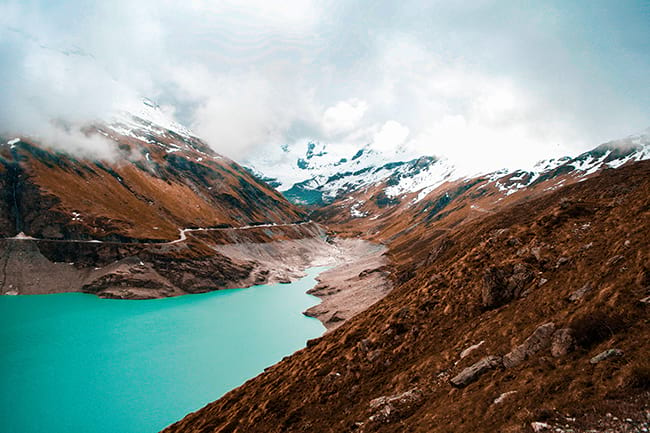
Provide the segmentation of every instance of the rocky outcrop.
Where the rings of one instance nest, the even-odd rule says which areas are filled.
[[[591,283],[587,283],[584,285],[579,289],[574,292],[569,296],[569,300],[573,302],[577,302],[584,298],[588,293],[592,291],[593,287],[592,287]]]
[[[421,401],[423,397],[423,392],[417,388],[415,388],[405,392],[391,396],[385,396],[379,397],[370,401],[369,406],[372,414],[368,419],[372,422],[383,423],[390,423],[407,416],[414,410]]]
[[[474,382],[484,374],[489,371],[497,368],[503,365],[502,358],[497,356],[488,356],[483,358],[479,361],[463,370],[457,375],[450,380],[451,384],[460,388],[464,387]]]
[[[507,368],[515,367],[533,355],[549,346],[551,342],[551,339],[555,331],[555,327],[554,323],[548,323],[538,327],[524,342],[513,349],[503,357],[503,365]]]
[[[552,356],[557,357],[565,356],[572,351],[575,345],[575,339],[570,328],[563,328],[559,329],[553,334],[550,345],[550,349]]]
[[[533,280],[534,276],[533,272],[524,264],[519,263],[502,267],[494,266],[486,270],[483,276],[482,301],[482,306],[487,309],[499,307],[522,295],[527,285]]]

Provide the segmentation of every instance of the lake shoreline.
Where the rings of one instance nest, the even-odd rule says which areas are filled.
[[[79,269],[72,263],[50,263],[41,258],[35,241],[25,240],[19,244],[21,249],[13,252],[23,260],[20,269],[28,289],[18,292],[10,282],[4,295],[26,295],[82,292],[109,299],[148,300],[273,284],[288,284],[303,278],[310,267],[328,266],[328,270],[317,276],[318,284],[308,292],[321,299],[320,303],[304,311],[305,316],[317,318],[330,331],[365,309],[387,294],[391,288],[386,247],[365,240],[333,238],[315,236],[310,238],[277,240],[269,242],[246,242],[242,239],[235,243],[212,246],[216,251],[235,265],[250,263],[247,277],[228,282],[216,289],[190,292],[176,288],[169,290],[170,282],[160,274],[146,257],[129,257],[100,268],[86,267]],[[83,285],[83,281],[90,278],[103,279],[104,290]],[[69,283],[73,290],[65,290],[65,282]],[[102,273],[102,277],[94,277],[93,273]],[[51,279],[44,283],[47,274]],[[34,272],[36,267],[42,272]]]

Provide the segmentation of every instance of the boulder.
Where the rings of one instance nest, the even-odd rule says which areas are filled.
[[[564,356],[573,350],[575,344],[575,340],[573,336],[570,328],[563,328],[556,331],[553,335],[551,339],[551,348],[550,348],[552,356],[557,357]]]
[[[519,364],[534,354],[548,347],[551,341],[551,337],[555,331],[555,326],[552,322],[540,326],[521,344],[512,349],[510,352],[503,357],[503,365],[507,368],[511,368]]]
[[[492,267],[486,270],[483,275],[482,300],[482,304],[484,308],[495,308],[505,304],[516,298],[521,296],[525,288],[534,279],[534,273],[525,265],[521,263],[513,265],[508,265],[501,267]]]
[[[406,416],[416,407],[423,397],[423,392],[416,387],[411,390],[391,396],[381,396],[370,401],[369,406],[373,413],[369,418],[370,421],[382,423],[389,423]]]
[[[569,296],[569,300],[573,302],[577,302],[580,300],[588,293],[592,290],[592,286],[590,283],[586,283],[584,286],[574,292]]]
[[[615,349],[609,349],[602,352],[590,359],[590,363],[592,364],[596,364],[603,361],[613,358],[622,357],[623,355],[623,351],[618,349],[613,348]]]
[[[453,386],[460,388],[464,387],[477,380],[480,376],[493,369],[500,367],[502,364],[502,358],[497,356],[488,356],[483,358],[479,361],[463,370],[457,375],[453,377],[450,381]]]
[[[539,432],[548,431],[552,429],[551,425],[548,424],[543,422],[532,422],[531,424],[531,428],[532,428],[534,432]]]
[[[508,397],[512,396],[518,392],[516,391],[510,391],[500,394],[495,400],[494,398],[493,404],[500,404],[504,402]]]

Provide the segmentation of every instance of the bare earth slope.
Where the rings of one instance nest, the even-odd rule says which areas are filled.
[[[398,270],[393,291],[365,311],[230,393],[169,427],[165,432],[495,432],[528,432],[549,427],[561,431],[641,431],[648,426],[650,378],[649,350],[650,240],[650,162],[645,161],[617,169],[608,169],[585,181],[554,190],[528,201],[511,204],[442,233],[415,229],[389,242],[390,254]]]

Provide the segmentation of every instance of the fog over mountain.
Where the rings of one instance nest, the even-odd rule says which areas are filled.
[[[272,3],[257,0],[193,1],[85,2],[81,1],[1,0],[0,5],[0,130],[4,135],[32,135],[68,151],[105,158],[111,155],[111,143],[81,133],[83,126],[105,118],[146,96],[222,153],[244,161],[261,153],[282,159],[281,145],[305,147],[307,141],[325,142],[332,148],[355,148],[368,144],[384,153],[440,155],[482,169],[529,165],[540,159],[575,154],[595,144],[643,130],[650,120],[650,41],[650,7],[643,1],[619,3],[598,1],[583,5],[554,1],[528,8],[517,2],[479,1],[470,6],[436,0],[392,2],[295,1]]]

